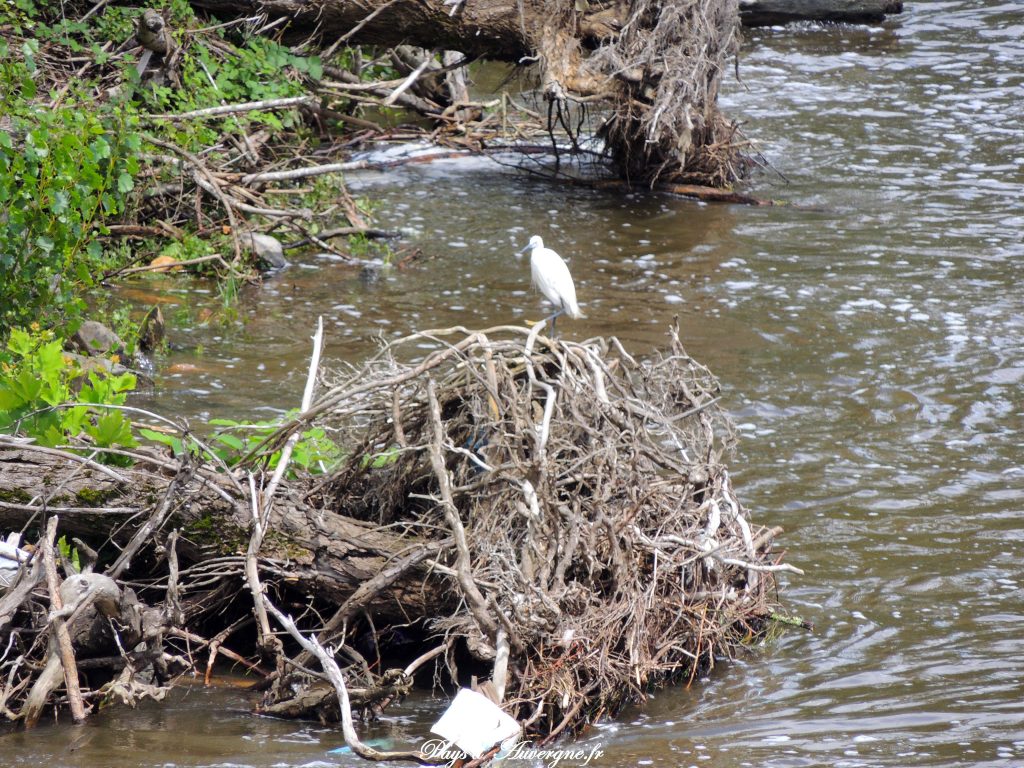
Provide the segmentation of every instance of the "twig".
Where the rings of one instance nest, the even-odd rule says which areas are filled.
[[[282,171],[268,171],[252,173],[242,176],[239,181],[244,184],[249,185],[259,183],[298,179],[369,168],[371,164],[364,161],[353,161],[355,162],[326,164]]]
[[[441,423],[440,408],[433,379],[427,379],[427,390],[433,436],[430,446],[430,457],[434,473],[438,481],[442,504],[448,525],[453,535],[457,553],[456,566],[461,591],[477,624],[486,637],[495,638],[498,627],[487,611],[487,604],[472,576],[472,563],[465,531],[451,493],[450,479],[441,452],[441,447],[444,441],[444,431]]]
[[[406,78],[398,87],[394,89],[388,97],[383,102],[384,106],[391,106],[407,90],[412,86],[423,72],[430,64],[432,59],[428,55]]]
[[[443,644],[431,650],[426,652],[415,659],[404,668],[403,672],[407,677],[411,677],[415,672],[427,662],[448,651],[454,644],[455,640],[455,636],[450,636]]]
[[[66,621],[59,613],[64,606],[60,594],[60,582],[57,574],[54,556],[55,539],[58,522],[58,516],[52,516],[47,523],[46,534],[43,547],[43,563],[53,612],[58,613],[53,619],[53,630],[56,636],[70,708],[74,722],[80,723],[85,720],[86,714],[79,684],[76,662]]]
[[[174,114],[150,114],[142,115],[142,119],[153,120],[186,121],[201,118],[209,118],[235,115],[253,111],[266,111],[301,106],[312,106],[317,102],[314,96],[300,96],[242,103],[233,105],[229,104]]]
[[[146,272],[159,271],[167,272],[188,266],[214,261],[218,261],[223,267],[233,273],[234,269],[226,262],[220,254],[211,254],[209,255],[188,260],[154,265],[152,264],[118,271],[104,277],[105,280]]]
[[[347,687],[339,667],[333,656],[312,636],[304,636],[298,629],[293,620],[278,610],[265,595],[263,600],[267,609],[290,635],[310,654],[318,660],[334,687],[338,698],[342,721],[342,729],[345,742],[356,754],[366,759],[377,761],[399,760],[415,762],[422,765],[437,765],[440,761],[419,751],[395,752],[385,752],[376,750],[361,741],[355,729]]]

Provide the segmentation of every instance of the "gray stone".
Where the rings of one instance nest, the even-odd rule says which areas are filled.
[[[112,354],[124,355],[125,344],[116,333],[97,321],[84,321],[70,340],[72,347],[89,356],[106,356]]]
[[[284,257],[282,245],[275,237],[259,233],[250,233],[249,238],[242,238],[242,244],[250,247],[252,251],[265,268],[272,271],[282,269],[288,265],[288,261]]]
[[[130,372],[127,367],[119,363],[114,363],[110,359],[103,357],[91,357],[74,353],[67,353],[66,356],[72,360],[82,372],[82,377],[72,384],[80,386],[86,380],[89,373],[94,372],[106,375],[119,375]]]

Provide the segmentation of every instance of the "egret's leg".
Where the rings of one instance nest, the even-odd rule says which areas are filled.
[[[551,326],[551,335],[552,339],[556,338],[555,324],[558,316],[562,315],[565,309],[560,309],[552,314],[549,319]]]

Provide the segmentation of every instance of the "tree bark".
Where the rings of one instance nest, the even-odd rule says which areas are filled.
[[[522,23],[515,3],[498,0],[466,0],[455,14],[451,14],[452,7],[441,0],[328,0],[317,2],[302,0],[192,0],[192,5],[209,11],[223,18],[264,14],[271,20],[283,17],[289,18],[288,37],[297,38],[315,33],[327,46],[377,11],[381,11],[366,23],[352,39],[353,44],[396,46],[406,44],[437,50],[457,50],[469,56],[514,62],[530,52],[526,30],[537,26],[543,4],[537,0],[524,0]]]
[[[223,475],[201,469],[186,483],[174,484],[177,461],[155,456],[128,469],[86,464],[35,448],[0,448],[0,530],[19,530],[29,522],[42,525],[42,512],[61,515],[61,533],[81,536],[107,556],[123,548],[163,504],[165,493],[174,493],[171,516],[154,532],[146,548],[161,544],[174,527],[183,531],[176,547],[185,569],[190,564],[226,557],[244,558],[251,520],[250,503]],[[269,573],[269,578],[283,580],[297,592],[341,604],[397,557],[406,557],[422,544],[412,539],[382,532],[372,525],[305,504],[298,489],[281,489],[275,499],[269,530],[260,553],[260,567]],[[423,566],[418,564],[395,576],[363,608],[382,620],[407,619],[411,615],[431,615],[443,600],[435,585],[424,584]]]

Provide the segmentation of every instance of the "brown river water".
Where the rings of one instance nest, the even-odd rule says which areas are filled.
[[[136,291],[162,291],[177,349],[159,362],[157,391],[138,402],[200,423],[207,417],[267,418],[299,402],[316,316],[326,317],[326,363],[357,362],[383,337],[454,324],[479,327],[540,318],[542,300],[529,288],[529,263],[513,253],[535,232],[568,258],[587,320],[559,324],[571,338],[614,334],[641,355],[661,343],[672,316],[678,314],[688,350],[718,374],[742,439],[732,465],[737,489],[757,523],[784,526],[788,556],[807,576],[785,578],[786,607],[815,624],[719,667],[691,688],[657,692],[648,703],[589,731],[582,745],[603,750],[592,766],[1024,766],[1024,294],[1024,6],[1017,2],[915,2],[896,20],[875,28],[802,27],[748,32],[738,82],[730,75],[723,100],[778,171],[753,178],[749,192],[797,204],[777,207],[710,206],[658,195],[587,192],[525,178],[483,160],[438,162],[349,179],[355,193],[378,200],[378,223],[403,229],[425,257],[407,268],[367,274],[311,254],[241,298],[237,323],[201,322],[219,301],[206,284],[150,281]],[[80,729],[47,727],[0,737],[0,765],[117,768],[121,766],[313,767],[363,764],[349,755],[329,752],[343,743],[336,728],[253,718],[245,693],[198,687],[176,693],[169,704],[102,713]],[[414,696],[366,734],[400,747],[420,744],[444,702]]]

